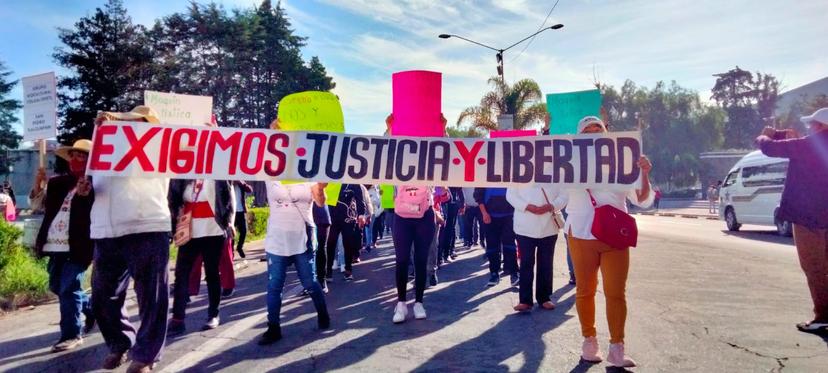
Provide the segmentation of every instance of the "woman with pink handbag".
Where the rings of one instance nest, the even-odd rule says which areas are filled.
[[[626,200],[630,200],[633,204],[643,207],[651,205],[654,198],[649,181],[649,174],[652,166],[647,158],[643,156],[637,161],[641,171],[642,189],[621,192],[590,190],[570,190],[566,207],[568,214],[564,230],[568,234],[569,246],[577,280],[576,289],[576,306],[583,335],[582,358],[590,362],[599,362],[603,360],[596,337],[595,318],[595,298],[598,282],[598,272],[601,272],[607,307],[607,319],[611,337],[607,361],[611,367],[632,367],[637,364],[624,353],[624,331],[627,311],[625,293],[629,264],[629,247],[634,246],[637,233],[634,221],[627,213]],[[587,116],[578,123],[578,134],[598,134],[608,132],[605,124],[599,117]]]

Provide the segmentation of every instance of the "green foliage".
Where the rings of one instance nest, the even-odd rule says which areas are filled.
[[[250,241],[258,240],[264,238],[267,228],[267,222],[269,215],[269,207],[257,207],[249,209],[250,220],[248,226],[248,233],[247,240]]]
[[[537,83],[530,79],[523,79],[511,85],[503,82],[498,77],[491,77],[488,82],[495,88],[484,95],[478,106],[466,108],[460,115],[456,123],[458,127],[465,122],[469,122],[471,128],[476,130],[491,131],[498,129],[496,119],[499,114],[514,114],[514,129],[519,130],[532,128],[536,125],[546,123],[548,116],[545,104],[542,101],[542,93]]]
[[[448,137],[453,138],[480,138],[485,137],[483,133],[477,129],[472,127],[447,126],[446,130]]]
[[[693,185],[698,181],[699,153],[721,148],[723,140],[722,131],[725,120],[725,112],[719,108],[702,105],[698,93],[682,87],[672,81],[670,85],[658,81],[653,89],[637,86],[628,79],[618,91],[612,86],[603,85],[599,86],[603,96],[602,108],[612,130],[616,131],[641,129],[644,151],[651,159],[654,165],[652,177],[656,183],[667,184],[673,187],[684,187]]]
[[[3,221],[0,221],[0,305],[4,308],[14,308],[20,304],[45,297],[48,293],[48,274],[46,270],[46,260],[35,259],[30,251],[18,243],[18,239],[22,236],[23,231]]]
[[[146,87],[153,59],[144,27],[133,24],[121,0],[109,0],[103,9],[97,7],[93,14],[82,18],[70,29],[59,29],[59,37],[64,46],[57,48],[53,56],[58,64],[73,73],[69,76],[61,77],[58,84],[61,90],[59,96],[60,140],[66,144],[80,138],[91,139],[93,121],[98,111],[129,111],[134,106],[143,102],[143,91]]]
[[[10,94],[16,82],[7,80],[8,76],[12,73],[8,71],[4,63],[0,60],[0,174],[7,174],[9,171],[9,167],[15,160],[9,158],[9,154],[7,150],[17,148],[22,138],[14,129],[11,125],[17,121],[16,113],[21,107],[21,101],[9,97]]]
[[[712,98],[726,111],[728,119],[724,129],[725,146],[732,148],[750,148],[754,139],[764,126],[772,124],[778,98],[779,82],[773,75],[744,71],[737,66],[728,72],[714,75],[718,77],[712,91]]]
[[[777,118],[777,124],[779,128],[790,128],[795,129],[798,133],[803,135],[807,133],[807,129],[800,119],[803,116],[809,115],[821,108],[828,107],[828,95],[822,94],[812,97],[803,95],[797,100],[791,104],[787,111]]]

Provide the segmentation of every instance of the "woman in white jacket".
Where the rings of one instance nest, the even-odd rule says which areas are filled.
[[[552,266],[556,241],[558,233],[561,228],[557,215],[566,204],[566,196],[562,194],[557,186],[529,186],[517,188],[508,188],[505,199],[514,207],[514,228],[520,259],[519,304],[514,307],[515,312],[528,312],[533,308],[532,294],[534,271],[537,262],[537,277],[535,293],[535,299],[542,308],[549,310],[554,309],[555,305],[550,298],[552,291]]]
[[[616,249],[597,239],[592,235],[591,230],[595,215],[595,208],[605,205],[610,205],[622,211],[627,212],[626,200],[630,200],[635,205],[646,207],[653,203],[654,195],[650,189],[649,174],[652,166],[647,158],[643,156],[638,160],[638,166],[641,170],[641,189],[619,192],[595,190],[568,190],[567,211],[568,215],[564,229],[568,234],[570,250],[577,280],[576,289],[576,306],[584,340],[582,347],[582,358],[587,361],[600,362],[602,358],[596,337],[595,318],[595,298],[598,281],[598,272],[601,272],[606,305],[607,318],[610,334],[610,347],[607,359],[610,366],[623,367],[633,367],[636,363],[624,354],[624,332],[627,311],[625,293],[630,257],[629,249]],[[581,120],[578,125],[578,132],[582,134],[594,133],[598,134],[607,132],[607,127],[601,119],[589,116]]]

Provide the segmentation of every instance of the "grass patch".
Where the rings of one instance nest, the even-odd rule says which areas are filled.
[[[24,234],[21,230],[4,221],[0,221],[0,308],[7,309],[14,309],[21,305],[29,304],[48,298],[49,290],[48,286],[49,278],[46,268],[47,259],[36,259],[31,250],[21,245],[18,239]]]

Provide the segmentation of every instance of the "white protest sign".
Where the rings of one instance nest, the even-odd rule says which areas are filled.
[[[211,122],[212,116],[212,107],[213,101],[212,97],[159,92],[146,90],[144,93],[144,105],[149,106],[155,110],[159,117],[161,123],[169,124],[192,125],[203,125]]]
[[[24,131],[23,138],[25,141],[46,139],[51,138],[56,136],[57,126],[57,118],[56,111],[57,107],[56,80],[54,72],[50,72],[33,76],[25,77],[21,79],[23,88],[24,98],[24,120],[23,127]]]

